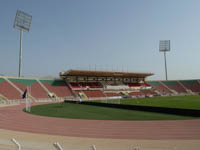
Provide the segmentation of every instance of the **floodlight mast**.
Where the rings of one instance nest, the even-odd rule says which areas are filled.
[[[166,80],[168,80],[167,71],[167,64],[166,55],[166,51],[164,51],[164,56],[165,64],[165,68]]]
[[[24,31],[20,30],[20,48],[19,61],[19,70],[18,75],[20,78],[21,74],[22,68],[21,70],[22,62],[22,40],[23,32]]]
[[[166,52],[169,51],[170,51],[170,40],[160,40],[159,46],[159,50],[160,52],[164,52],[164,56],[165,68],[165,72],[166,80],[168,80],[167,69],[167,65]]]
[[[18,76],[20,77],[21,76],[22,68],[22,45],[23,31],[28,32],[29,32],[31,23],[32,21],[32,16],[28,14],[23,12],[24,11],[17,10],[15,19],[14,24],[14,28],[18,29],[19,31],[20,29],[20,46],[19,61],[19,72]]]

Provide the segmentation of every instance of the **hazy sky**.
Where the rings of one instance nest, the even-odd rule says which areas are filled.
[[[165,79],[164,64],[164,54],[159,52],[159,40],[171,39],[171,51],[167,53],[168,79],[200,79],[200,73],[200,1],[198,0],[0,0],[0,74],[11,76],[18,76],[19,42],[19,30],[13,29],[13,24],[17,9],[21,10],[28,13],[33,16],[30,32],[23,34],[23,58],[22,75],[28,77],[39,77],[50,76],[54,77],[58,76],[59,72],[71,69],[88,69],[107,70],[139,72],[151,72],[156,74],[149,79],[161,80]]]

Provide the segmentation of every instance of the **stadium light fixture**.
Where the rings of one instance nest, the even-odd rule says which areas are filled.
[[[168,80],[167,71],[167,63],[166,56],[166,52],[170,51],[170,40],[160,40],[159,45],[159,50],[160,52],[164,52],[164,58],[165,64],[165,68],[166,80]]]
[[[28,14],[23,12],[24,11],[17,10],[15,19],[14,24],[14,26],[13,27],[19,30],[20,30],[20,46],[19,61],[19,72],[18,76],[20,77],[21,76],[22,66],[22,39],[23,31],[25,32],[29,32],[32,20],[32,16]]]

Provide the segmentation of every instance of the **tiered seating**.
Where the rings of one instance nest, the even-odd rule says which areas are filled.
[[[83,88],[88,88],[86,87],[91,88],[103,88],[99,82],[80,82],[79,85]]]
[[[11,100],[18,99],[22,99],[22,96],[20,92],[9,83],[4,79],[2,78],[0,78],[0,94],[7,98],[7,99]]]
[[[106,90],[120,90],[118,91],[123,90],[127,90],[130,88],[126,85],[106,85],[105,88],[106,86]]]
[[[99,84],[101,83],[95,82],[91,82],[87,83],[90,88],[101,88],[103,87]]]
[[[141,84],[139,83],[128,83],[129,88],[135,88],[136,89],[141,88]]]
[[[101,84],[98,82],[80,82],[78,83],[72,82],[70,83],[73,90],[77,90],[91,88],[91,89],[94,88],[103,88]]]
[[[138,97],[143,96],[145,96],[139,91],[136,91],[128,93],[132,96]]]
[[[129,97],[130,96],[128,91],[121,91],[120,93],[122,97]]]
[[[89,88],[88,84],[85,82],[80,82],[79,84],[82,89],[84,89]]]
[[[187,91],[176,81],[162,81],[162,83],[163,83],[168,87],[173,90],[174,90],[179,93],[187,93]]]
[[[183,80],[185,81],[180,81],[185,87],[193,92],[198,93],[200,93],[200,85],[197,80]]]
[[[164,86],[158,81],[148,81],[147,83],[151,85],[154,89],[158,90],[161,94],[165,95],[166,94],[171,94],[172,93],[169,89]]]
[[[97,90],[85,90],[84,93],[85,93],[87,97],[91,98],[98,97],[105,97],[105,95],[101,92],[103,91]]]
[[[157,94],[154,90],[150,89],[147,89],[139,91],[143,94],[142,95],[148,96]]]
[[[105,97],[117,97],[121,96],[120,93],[109,92],[105,92],[103,93],[107,96]]]
[[[32,96],[37,99],[40,98],[48,98],[48,94],[41,86],[36,80],[32,79],[26,79],[12,78],[8,78],[8,80],[9,80],[14,84],[20,89],[23,91],[28,88],[29,90],[29,94]]]
[[[81,87],[78,83],[72,82],[70,84],[73,90],[77,90],[81,89]]]
[[[151,87],[151,85],[145,82],[140,84],[140,85],[144,87]]]
[[[87,99],[88,98],[85,93],[79,90],[74,91],[83,99]]]
[[[68,86],[65,82],[64,80],[40,80],[41,83],[52,93],[56,94],[56,96],[61,97],[73,96],[72,92]]]

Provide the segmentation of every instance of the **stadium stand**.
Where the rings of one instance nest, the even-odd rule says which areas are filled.
[[[141,88],[141,84],[139,83],[128,83],[129,88],[140,89]]]
[[[78,83],[83,87],[96,88],[103,88],[101,84],[98,82],[80,82],[82,83]]]
[[[0,94],[4,97],[5,97],[10,100],[17,100],[22,99],[22,96],[20,92],[9,83],[4,78],[0,78]]]
[[[145,81],[145,78],[153,74],[147,73],[137,73],[111,72],[99,71],[77,70],[68,70],[70,71],[60,73],[60,77],[63,79],[46,79],[26,78],[10,77],[0,76],[0,100],[15,100],[22,99],[22,95],[27,88],[29,89],[29,93],[31,96],[31,98],[38,99],[48,99],[49,97],[66,98],[71,98],[78,99],[78,97],[85,99],[100,98],[104,99],[108,98],[133,97],[147,97],[163,95],[168,95],[191,94],[200,94],[200,82],[197,80],[165,81]]]
[[[126,85],[122,85],[124,84],[118,85],[108,85],[108,84],[104,86],[105,88],[105,90],[120,90],[118,91],[123,90],[127,90],[130,88]]]
[[[96,89],[103,88],[102,85],[98,82],[76,82],[78,83],[74,82],[70,82],[70,84],[73,90],[82,90],[86,89],[84,90],[89,89]]]
[[[85,93],[79,90],[74,91],[77,93],[79,97],[85,100],[88,99],[88,98]]]
[[[135,92],[130,92],[129,94],[134,97],[137,97],[146,96],[144,95],[139,91],[133,91]]]
[[[148,83],[144,82],[139,84],[141,84],[141,86],[146,87],[151,87]]]
[[[180,80],[179,82],[182,84],[188,89],[195,93],[200,93],[200,85],[198,81],[196,80]]]
[[[72,92],[64,80],[52,80],[54,79],[50,80],[51,79],[47,80],[43,79],[44,80],[39,80],[50,92],[55,94],[58,97],[73,97],[74,95],[73,96]]]
[[[81,70],[69,70],[66,72],[62,72],[60,73],[60,77],[67,82],[70,83],[70,88],[71,86],[73,91],[77,91],[76,93],[83,96],[83,92],[89,98],[93,98],[102,97],[106,98],[107,97],[120,97],[120,96],[124,97],[128,97],[130,96],[128,91],[129,91],[133,92],[134,90],[139,89],[143,87],[151,87],[146,83],[144,82],[145,78],[154,74],[149,73],[139,73],[117,72],[101,71]],[[140,84],[140,82],[142,83],[144,84]]]
[[[42,98],[48,98],[48,94],[42,87],[35,79],[29,79],[13,78],[8,78],[8,80],[9,80],[14,84],[20,89],[23,91],[25,91],[28,87],[29,91],[29,94],[35,98],[37,99]]]
[[[129,92],[127,91],[120,91],[121,96],[124,97],[130,97]]]
[[[145,96],[152,96],[158,94],[157,92],[156,94],[156,91],[152,89],[147,89],[143,90],[140,90],[141,94]]]
[[[161,93],[163,95],[171,94],[173,93],[169,90],[170,89],[166,87],[159,81],[147,81],[147,84],[151,85],[155,90],[159,91],[159,93]]]
[[[2,102],[4,100],[8,100],[6,97],[0,94],[0,102]]]
[[[107,97],[120,97],[122,95],[120,93],[112,92],[104,92],[104,95]]]
[[[98,90],[85,90],[84,92],[88,98],[95,98],[100,97],[98,98],[102,97],[106,97],[105,96],[102,91]]]
[[[80,90],[81,88],[82,87],[78,84],[80,83],[70,82],[70,84],[73,90]]]
[[[169,88],[176,91],[178,93],[187,93],[187,92],[184,88],[179,82],[175,81],[162,81],[163,85],[164,84]]]

